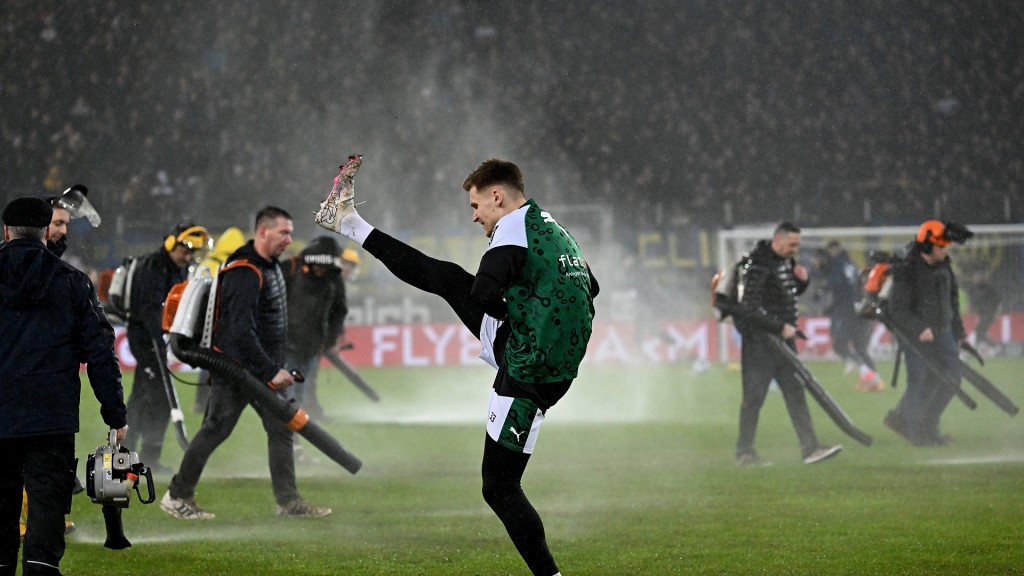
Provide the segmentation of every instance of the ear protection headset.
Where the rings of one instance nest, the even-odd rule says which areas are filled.
[[[953,222],[944,223],[937,220],[928,220],[921,225],[917,233],[915,241],[920,251],[925,254],[929,254],[933,246],[946,247],[955,242],[961,244],[975,235],[966,226]]]
[[[357,266],[361,264],[361,259],[357,251],[350,248],[345,248],[342,253],[341,260],[349,262]]]
[[[937,220],[927,220],[919,228],[915,240],[920,251],[925,254],[930,254],[933,246],[945,247],[949,245],[950,241],[944,237],[945,225],[941,222]]]
[[[194,251],[203,248],[212,249],[212,239],[208,231],[203,226],[189,226],[176,235],[172,234],[166,237],[164,243],[164,247],[167,252],[172,252],[177,245],[183,245]]]

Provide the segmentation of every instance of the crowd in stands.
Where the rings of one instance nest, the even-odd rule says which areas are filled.
[[[103,214],[119,213],[126,229],[157,229],[157,237],[176,221],[201,218],[211,229],[250,220],[237,213],[271,201],[301,215],[326,191],[341,158],[355,150],[367,154],[365,184],[385,193],[392,223],[407,228],[465,224],[469,211],[459,211],[462,179],[486,155],[504,155],[525,166],[528,188],[550,204],[595,203],[613,207],[623,228],[693,221],[710,228],[791,218],[809,226],[914,223],[936,214],[978,223],[1020,220],[1024,158],[1024,69],[1021,8],[1015,1],[887,3],[812,2],[797,9],[770,2],[485,2],[361,2],[254,0],[247,2],[75,2],[40,0],[0,5],[0,185],[7,196],[58,191],[77,181],[96,189],[93,201]]]

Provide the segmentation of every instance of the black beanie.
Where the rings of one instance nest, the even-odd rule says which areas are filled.
[[[48,202],[38,197],[21,197],[13,200],[4,208],[2,215],[3,224],[10,227],[20,227],[43,228],[49,226],[52,216],[52,208]]]
[[[341,268],[339,257],[341,252],[341,248],[337,241],[328,236],[320,236],[311,241],[300,253],[304,264],[312,264],[325,266],[335,268]]]

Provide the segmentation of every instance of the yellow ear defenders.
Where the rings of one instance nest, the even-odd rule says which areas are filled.
[[[165,238],[164,247],[167,252],[172,252],[177,245],[183,245],[193,251],[197,251],[204,248],[208,250],[212,248],[213,241],[209,232],[203,226],[192,226],[187,228],[177,235],[169,235]]]
[[[343,250],[341,258],[343,261],[347,261],[357,266],[361,264],[361,259],[357,251],[351,248],[347,248]]]

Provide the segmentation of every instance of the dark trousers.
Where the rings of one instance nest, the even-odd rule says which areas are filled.
[[[437,295],[444,299],[466,327],[475,336],[479,338],[484,313],[481,307],[473,301],[470,294],[474,279],[473,275],[456,264],[432,258],[380,231],[375,229],[367,238],[363,245],[364,249],[379,260],[400,280],[420,290]]]
[[[210,396],[202,425],[183,456],[178,472],[172,479],[169,489],[172,498],[192,498],[204,468],[214,450],[229,437],[246,406],[250,404],[248,396],[238,383],[214,376]],[[296,482],[293,449],[293,434],[283,422],[253,403],[253,407],[261,419],[268,438],[268,457],[273,490],[277,503],[283,505],[298,497]]]
[[[160,373],[161,367],[158,363],[163,362],[166,367],[166,350],[161,344],[160,351],[163,356],[158,356],[153,340],[147,334],[131,331],[128,340],[132,354],[137,361],[131,393],[127,403],[127,411],[130,428],[124,444],[138,453],[141,461],[153,466],[159,463],[164,439],[170,420],[170,406],[165,385]]]
[[[209,400],[211,385],[211,376],[208,370],[203,369],[199,371],[198,382],[193,407],[193,411],[201,414],[205,412]]]
[[[988,333],[995,319],[998,308],[988,308],[986,309],[977,311],[978,317],[978,322],[975,328],[976,332],[976,342],[984,342],[988,344],[996,344],[989,337]]]
[[[24,575],[58,575],[60,562],[65,552],[65,515],[70,512],[71,499],[75,482],[75,443],[73,433],[20,439],[0,439],[0,514],[0,576],[13,576],[16,571],[19,548],[21,542],[18,519],[22,509],[23,487],[28,496],[28,516],[22,561]]]
[[[910,349],[906,350],[907,385],[895,412],[901,420],[907,435],[912,442],[926,444],[940,437],[939,422],[942,414],[955,395],[956,390],[939,379],[939,377],[928,370],[924,360]],[[932,342],[915,342],[915,347],[930,360],[932,364],[938,367],[955,383],[960,384],[962,372],[958,345],[951,331],[946,331],[936,335]]]
[[[534,576],[552,576],[559,572],[547,545],[543,523],[539,515],[527,498],[521,487],[521,480],[530,457],[528,454],[513,451],[502,446],[486,435],[482,465],[483,497],[501,521],[515,546]]]
[[[299,371],[304,377],[304,382],[296,382],[285,391],[286,396],[304,409],[311,418],[318,420],[324,417],[324,410],[317,397],[317,381],[321,359],[320,353],[306,354],[288,353],[285,364],[288,368]]]
[[[834,352],[842,359],[850,359],[857,363],[862,363],[872,370],[877,370],[868,352],[872,323],[853,314],[835,314],[830,317],[830,335]]]
[[[766,334],[743,335],[741,351],[743,394],[739,422],[739,436],[736,448],[737,455],[753,452],[760,411],[765,401],[772,379],[776,381],[783,395],[789,416],[798,438],[802,456],[806,457],[817,448],[818,443],[807,404],[803,386],[796,378],[795,369],[782,354],[773,349]]]

